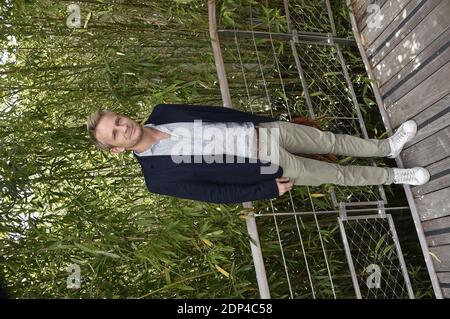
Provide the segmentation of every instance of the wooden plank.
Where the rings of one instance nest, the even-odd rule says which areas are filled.
[[[409,76],[405,78],[406,81],[402,80],[398,81],[398,85],[388,92],[387,91],[388,96],[382,96],[384,101],[386,105],[390,105],[405,95],[421,82],[422,82],[435,72],[441,68],[450,61],[450,28],[444,33],[448,35],[445,39],[445,42],[441,42],[439,48],[435,51],[436,53],[431,61],[423,60],[424,64],[419,66],[416,73],[413,71]],[[395,69],[399,68],[401,66],[396,66],[392,68]]]
[[[357,16],[361,16],[367,6],[373,2],[375,1],[373,0],[367,0],[360,2],[358,7],[357,10]]]
[[[403,39],[399,36],[395,36],[384,45],[386,46],[372,58],[370,60],[373,70],[375,78],[382,84],[388,80],[398,72],[403,67],[416,57],[422,51],[428,46],[443,32],[449,27],[448,22],[448,18],[450,14],[450,1],[441,1],[421,22],[419,13],[425,14],[426,11],[421,11],[409,21],[416,24],[415,28],[406,35]],[[435,2],[426,2],[422,9],[425,8],[429,9]]]
[[[437,246],[446,244],[450,244],[450,216],[448,217],[441,218],[421,223],[429,246]]]
[[[367,8],[369,4],[369,1],[365,1],[363,5],[359,7],[359,9],[355,11],[355,17],[357,24],[358,30],[362,30],[364,26],[367,15]]]
[[[433,260],[435,267],[436,272],[449,271],[450,271],[450,245],[443,245],[441,246],[429,247],[430,252],[436,256],[439,260],[439,261],[434,258],[433,259]]]
[[[441,284],[441,288],[444,296],[446,298],[450,298],[450,272],[438,272],[437,275],[438,279]]]
[[[438,101],[450,93],[450,85],[448,85],[448,80],[450,77],[450,62],[443,66],[443,67],[417,86],[407,94],[390,106],[384,105],[393,127],[398,127],[406,119],[414,116]]]
[[[419,196],[415,199],[416,207],[422,221],[425,221],[446,216],[450,216],[450,188],[446,188],[435,192],[424,195]]]
[[[447,29],[426,48],[414,59],[411,61],[404,67],[394,76],[389,79],[388,81],[383,83],[384,84],[379,83],[379,87],[382,97],[391,94],[396,88],[399,84],[399,82],[403,81],[419,70],[419,71],[437,58],[436,54],[442,54],[441,50],[445,49],[448,44],[450,37],[450,29]]]
[[[450,124],[450,94],[449,94],[440,100],[435,103],[412,118],[414,120],[415,120],[418,126],[418,130],[416,136],[409,142],[405,145],[405,149],[418,142],[439,131],[443,129]]]
[[[450,150],[450,126],[447,126],[446,128],[435,134],[425,139],[405,150],[401,154],[405,167],[426,166],[430,165],[443,159],[449,156]]]
[[[450,298],[450,289],[447,284],[446,286],[441,288],[442,292],[444,298]]]
[[[355,6],[354,9],[355,16],[356,18],[360,18],[362,13],[363,13],[363,8],[368,6],[370,0],[360,0],[362,1],[357,1]]]
[[[397,16],[411,3],[418,5],[416,3],[422,0],[389,0],[382,6],[377,16],[380,17],[380,28],[371,28],[367,25],[361,32],[365,39],[366,43],[366,47],[370,47],[380,34],[387,34],[383,31],[385,31],[395,18],[402,19]],[[365,14],[365,19],[361,21],[365,23],[370,16],[370,12]]]
[[[450,158],[449,153],[443,155],[447,157],[427,167],[430,173],[431,177],[429,182],[423,185],[414,187],[412,189],[414,195],[418,196],[433,192],[445,188],[450,187]]]
[[[389,1],[387,0],[375,0],[370,1],[366,1],[366,3],[362,6],[358,12],[358,15],[356,19],[357,21],[358,30],[363,31],[366,26],[368,19],[374,12],[368,10],[368,6],[371,4],[379,5],[380,9],[380,14],[382,7]],[[411,0],[399,0],[406,2]],[[388,0],[391,1],[393,0]]]
[[[354,10],[355,19],[357,24],[358,30],[362,30],[366,22],[367,12],[367,7],[375,0],[367,0],[360,4],[356,10]],[[379,2],[381,0],[376,0],[376,2]],[[361,36],[362,36],[361,32],[360,35]],[[364,40],[363,43],[365,43]]]
[[[450,298],[450,288],[447,286],[444,287],[440,289],[442,289],[442,293],[444,298]]]
[[[367,53],[370,65],[375,65],[386,55],[397,46],[399,42],[403,40],[418,24],[422,23],[424,17],[425,17],[439,4],[444,0],[413,0],[405,8],[392,22],[386,29],[367,49]]]
[[[437,276],[439,280],[439,282],[444,283],[450,283],[450,271],[445,271],[447,272],[437,272]]]
[[[368,0],[357,0],[353,7],[353,8],[355,15],[356,16],[358,12],[359,12],[361,8]]]

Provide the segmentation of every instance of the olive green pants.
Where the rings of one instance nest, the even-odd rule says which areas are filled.
[[[291,153],[314,154],[330,154],[359,157],[385,157],[391,152],[388,140],[366,139],[343,134],[336,134],[311,127],[284,121],[276,121],[274,122],[259,123],[256,127],[259,133],[258,152],[259,159],[277,164],[283,168],[283,177],[288,177],[294,179],[294,185],[309,185],[313,186],[328,183],[350,186],[389,184],[393,182],[393,169],[370,166],[344,166],[298,156]]]

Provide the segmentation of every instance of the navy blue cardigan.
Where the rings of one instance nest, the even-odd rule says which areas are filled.
[[[266,199],[278,197],[279,193],[275,178],[283,176],[283,169],[279,166],[258,160],[251,164],[247,158],[244,163],[238,162],[237,156],[231,156],[233,159],[232,163],[225,163],[225,154],[222,163],[195,162],[192,154],[190,163],[176,163],[172,160],[170,155],[157,155],[140,157],[133,153],[141,165],[148,191],[153,193],[215,203],[237,203],[262,199]],[[155,107],[144,125],[150,123],[157,125],[178,122],[188,122],[196,120],[201,120],[205,122],[251,122],[255,123],[277,121],[277,119],[223,107],[196,105],[168,104],[160,104]],[[260,174],[260,167],[274,165],[278,170],[272,174]]]

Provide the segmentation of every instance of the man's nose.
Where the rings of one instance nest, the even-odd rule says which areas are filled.
[[[121,125],[122,134],[126,135],[125,134],[127,129],[127,125],[123,124],[124,125]]]

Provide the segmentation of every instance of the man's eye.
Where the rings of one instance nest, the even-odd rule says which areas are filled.
[[[122,119],[121,117],[117,117],[116,122],[115,124],[117,125],[121,125],[121,121]],[[117,138],[116,137],[116,132],[114,132],[113,135],[113,139]]]

